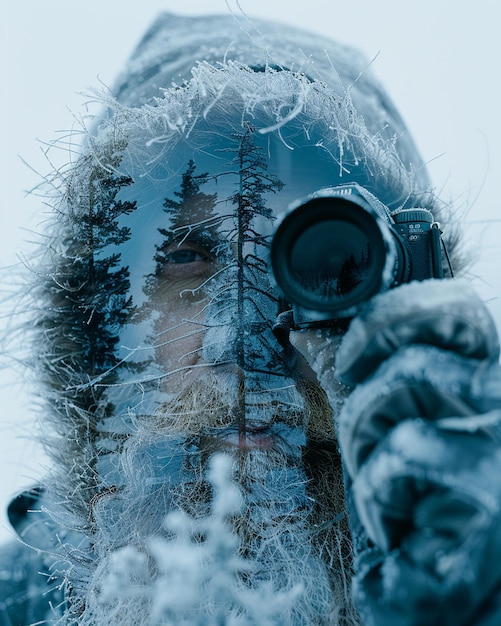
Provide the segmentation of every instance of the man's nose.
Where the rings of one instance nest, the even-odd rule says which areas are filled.
[[[209,301],[204,310],[204,325],[206,329],[203,341],[203,361],[214,364],[235,363],[245,371],[261,371],[284,374],[290,370],[291,347],[288,341],[288,333],[285,326],[274,333],[273,327],[277,316],[284,308],[270,283],[264,266],[260,263],[258,269],[251,265],[241,268],[236,264],[228,266],[227,271],[218,275],[210,286]]]

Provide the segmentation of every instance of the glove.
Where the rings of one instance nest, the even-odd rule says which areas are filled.
[[[433,280],[404,285],[373,298],[352,322],[344,338],[330,329],[291,332],[290,342],[306,357],[336,409],[341,384],[354,388],[337,417],[338,437],[346,472],[347,494],[356,556],[354,590],[364,624],[409,626],[420,625],[501,625],[501,373],[498,362],[499,344],[495,326],[486,308],[464,281]]]

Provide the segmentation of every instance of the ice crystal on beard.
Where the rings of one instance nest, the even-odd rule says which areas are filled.
[[[289,610],[302,594],[301,585],[279,592],[267,580],[251,588],[244,584],[245,577],[252,573],[253,563],[240,555],[240,540],[231,528],[231,517],[241,512],[242,502],[240,491],[231,478],[232,459],[219,453],[212,458],[208,477],[213,489],[211,512],[207,517],[195,520],[180,510],[172,512],[166,517],[165,526],[170,538],[152,536],[147,543],[149,552],[147,556],[132,546],[126,546],[113,553],[109,559],[108,570],[101,583],[98,604],[109,606],[124,598],[147,605],[150,611],[147,624],[199,626],[242,626],[275,624],[279,622],[281,611]],[[148,557],[158,575],[153,585],[148,584]]]

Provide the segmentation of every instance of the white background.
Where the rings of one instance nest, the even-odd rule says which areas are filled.
[[[239,6],[250,16],[275,19],[336,38],[361,48],[369,59],[374,59],[373,68],[399,107],[428,165],[435,185],[444,198],[453,200],[466,229],[471,252],[477,255],[472,271],[477,286],[501,327],[501,250],[498,240],[501,233],[501,217],[498,185],[501,169],[501,116],[499,80],[501,11],[498,0],[420,0],[416,3],[403,0],[250,0],[231,1],[219,0],[130,0],[87,0],[81,4],[70,0],[3,0],[0,11],[2,33],[0,171],[3,200],[0,206],[0,267],[0,278],[13,274],[20,253],[29,250],[30,229],[37,229],[44,219],[44,205],[38,197],[24,194],[40,180],[20,157],[43,175],[50,169],[43,155],[44,144],[74,128],[85,99],[78,94],[101,83],[110,86],[142,34],[161,10],[187,14],[224,13],[230,10],[243,19]],[[25,387],[14,367],[0,372],[0,509],[11,495],[43,474],[43,458],[35,443],[30,443],[35,413]],[[0,539],[8,536],[4,518],[0,516]],[[62,163],[67,159],[62,153],[52,155]]]

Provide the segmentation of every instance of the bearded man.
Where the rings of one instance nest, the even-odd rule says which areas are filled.
[[[60,190],[51,227],[46,232],[32,292],[36,306],[34,360],[46,402],[46,444],[55,466],[43,486],[15,499],[9,513],[24,543],[5,549],[3,623],[152,624],[494,624],[499,617],[500,541],[496,528],[500,512],[500,395],[496,328],[483,305],[466,283],[452,278],[451,265],[460,268],[456,234],[445,206],[435,197],[421,159],[397,112],[361,57],[352,50],[294,29],[256,21],[247,33],[231,17],[182,18],[164,14],[145,36],[110,96],[101,95],[106,110],[89,132],[76,165],[54,175],[53,186]],[[414,275],[386,281],[369,300],[346,312],[303,324],[270,273],[269,248],[277,219],[288,207],[333,194],[343,185],[375,207],[379,219],[392,229],[395,211],[422,207],[441,223],[449,256],[440,251],[440,278],[409,282]]]

